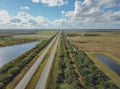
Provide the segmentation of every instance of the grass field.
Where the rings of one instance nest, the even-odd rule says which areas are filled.
[[[79,49],[93,54],[96,53],[106,53],[110,55],[110,54],[118,59],[120,59],[120,32],[118,31],[102,32],[104,31],[100,32],[95,31],[97,32],[92,32],[86,31],[88,32],[82,31],[84,32],[80,31],[77,31],[77,34],[79,34],[82,36],[69,36],[70,41],[71,39],[72,44],[73,44]],[[84,34],[100,34],[96,36],[84,36]],[[73,32],[70,33],[66,32],[69,34],[73,34],[76,32],[71,33]],[[120,64],[120,61],[119,62]]]
[[[36,34],[43,35],[52,35],[56,33],[57,32],[59,31],[57,30],[41,30],[43,31],[38,31],[38,33]]]
[[[4,31],[6,32],[1,31],[0,36],[0,46],[5,46],[19,44],[31,42],[35,41],[46,40],[53,36],[57,31],[55,30],[47,30],[43,31],[45,30],[42,30],[38,31],[34,31],[36,32],[28,31],[22,31],[18,32],[20,31],[12,32],[6,31],[8,32]]]
[[[111,58],[114,61],[120,64],[120,31],[66,31],[67,37],[70,40],[71,44],[75,45],[75,47],[79,50],[85,51],[93,62],[95,63],[97,67],[105,73],[116,85],[120,87],[120,77],[114,72],[105,64],[96,58],[95,59],[95,54],[101,54]]]

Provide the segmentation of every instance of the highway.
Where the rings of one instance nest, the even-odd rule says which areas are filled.
[[[52,49],[52,53],[51,53],[45,66],[42,73],[38,82],[35,89],[45,89],[45,85],[46,87],[47,80],[49,76],[50,70],[51,69],[54,58],[56,52],[59,39],[59,37],[58,35],[57,41],[55,43],[54,47]],[[59,32],[59,34],[60,34],[60,33]]]
[[[25,88],[34,74],[37,69],[46,55],[50,49],[50,48],[56,39],[58,35],[55,37],[54,38],[50,43],[45,50],[41,55],[32,66],[24,76],[19,82],[16,86],[15,89],[25,89]]]

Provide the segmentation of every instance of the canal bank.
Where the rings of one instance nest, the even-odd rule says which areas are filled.
[[[92,60],[95,64],[95,65],[109,77],[112,81],[110,82],[112,82],[118,86],[119,88],[120,86],[120,77],[111,69],[105,64],[101,61],[95,57],[95,54],[87,53],[91,61]]]
[[[10,61],[25,53],[27,51],[28,51],[37,45],[39,42],[31,42],[33,43],[28,43],[16,45],[3,47],[0,47],[0,67],[1,67]]]

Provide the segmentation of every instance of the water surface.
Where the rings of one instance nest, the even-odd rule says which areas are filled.
[[[39,43],[40,42],[31,42],[33,43],[28,43],[16,45],[3,47],[0,47],[0,67],[7,63],[13,59],[19,56],[27,51],[31,49]]]
[[[106,64],[108,66],[117,74],[120,76],[120,64],[117,63],[111,59],[103,55],[96,55],[96,58],[100,60]]]

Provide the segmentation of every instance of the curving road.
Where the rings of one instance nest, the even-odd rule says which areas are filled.
[[[41,55],[36,61],[33,65],[24,76],[19,82],[16,86],[15,89],[25,89],[25,88],[34,74],[40,64],[48,52],[53,43],[57,37],[58,36],[54,37],[54,38],[50,43],[45,50]]]
[[[52,50],[52,53],[51,53],[45,66],[42,73],[38,82],[35,89],[45,89],[45,88],[47,81],[50,71],[50,69],[51,69],[54,58],[56,51],[59,39],[59,37],[58,37],[56,42]]]

